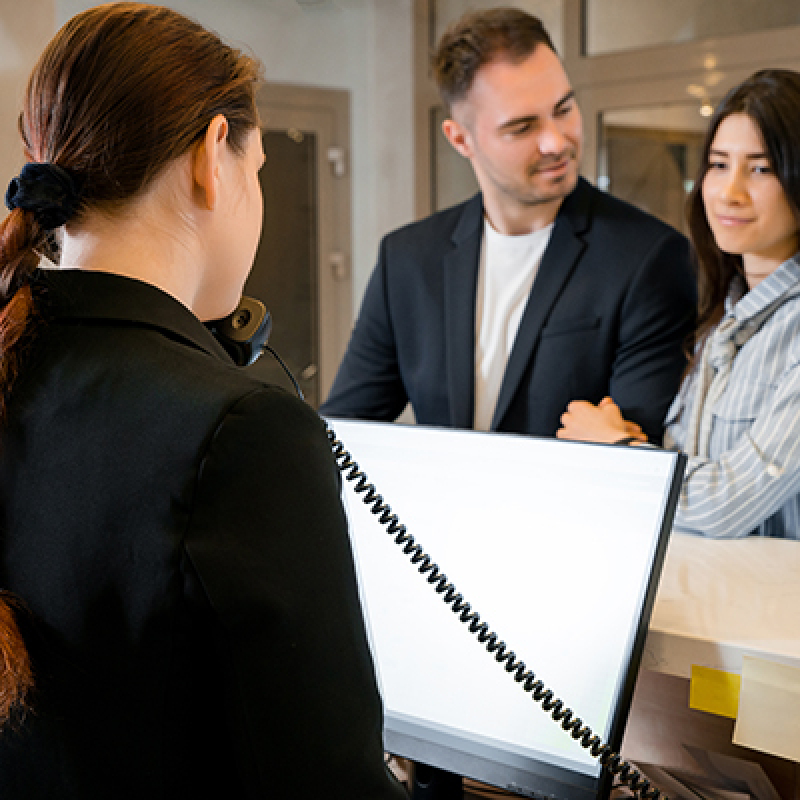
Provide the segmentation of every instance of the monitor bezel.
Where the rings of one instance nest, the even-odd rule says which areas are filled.
[[[592,775],[528,757],[537,763],[537,771],[515,770],[513,766],[501,761],[493,761],[442,742],[448,734],[437,730],[436,740],[424,738],[425,727],[386,712],[384,718],[384,741],[387,752],[451,772],[525,796],[535,797],[544,800],[557,797],[561,800],[588,800],[595,797],[604,800],[609,797],[613,784],[613,774],[607,767]],[[629,656],[620,681],[606,743],[614,753],[619,754],[632,701],[659,582],[664,563],[687,460],[685,454],[654,448],[646,449],[670,456],[673,461],[661,519],[644,591],[637,625],[632,637]],[[379,425],[452,431],[432,426],[407,425],[335,418],[327,418],[331,429],[336,432],[337,423]],[[547,713],[534,702],[529,698],[533,713]],[[537,788],[531,788],[526,775],[536,779]],[[362,464],[361,468],[369,478],[369,464]],[[526,436],[522,438],[552,440],[545,437]],[[552,784],[553,794],[541,789]],[[509,775],[518,776],[519,782],[507,779]],[[346,479],[343,483],[343,491],[349,491]],[[520,437],[504,432],[496,435]],[[596,447],[609,447],[603,444],[589,444]],[[505,779],[495,776],[505,772]],[[476,431],[461,431],[475,435]],[[476,647],[483,647],[476,639]],[[573,709],[579,715],[581,709]]]

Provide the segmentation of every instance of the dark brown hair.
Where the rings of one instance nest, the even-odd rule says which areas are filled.
[[[122,209],[176,158],[201,138],[214,115],[223,114],[229,123],[228,141],[235,150],[242,153],[247,133],[259,123],[254,96],[261,69],[255,60],[222,43],[216,35],[171,9],[138,3],[115,3],[86,10],[66,23],[44,50],[30,77],[19,125],[29,161],[54,163],[75,177],[81,189],[75,220],[92,210],[112,214]],[[5,414],[9,392],[18,368],[18,356],[31,322],[34,304],[29,280],[47,243],[47,236],[33,212],[14,209],[0,225],[0,420]]]
[[[114,3],[86,10],[66,23],[44,50],[29,80],[19,127],[29,161],[58,165],[80,186],[78,205],[70,210],[76,222],[90,212],[119,213],[173,161],[201,139],[214,115],[224,115],[229,124],[228,140],[234,151],[242,153],[248,133],[259,124],[254,95],[261,68],[252,58],[224,44],[216,35],[171,9],[139,3]],[[0,225],[0,422],[6,418],[10,391],[32,332],[35,300],[31,279],[49,239],[40,214],[15,207]],[[24,648],[15,630],[9,605],[0,596],[0,719],[24,694],[30,679]]]
[[[466,14],[444,33],[432,57],[433,74],[443,102],[449,115],[454,104],[464,99],[472,85],[476,74],[480,68],[494,60],[505,59],[515,64],[527,58],[541,43],[556,53],[551,39],[540,19],[516,8],[495,8]]]
[[[22,610],[16,600],[8,592],[0,591],[0,729],[13,718],[26,710],[28,696],[33,684],[33,674],[27,650],[17,623],[17,616]]]
[[[779,181],[796,216],[800,220],[800,93],[800,73],[781,69],[768,69],[757,72],[729,92],[718,106],[711,120],[703,145],[700,171],[687,203],[687,215],[691,237],[697,254],[698,280],[698,316],[695,343],[702,342],[724,314],[725,301],[733,279],[744,274],[742,256],[723,252],[717,245],[709,226],[702,196],[703,181],[709,168],[709,154],[718,129],[724,119],[733,114],[746,114],[761,132],[770,165]]]

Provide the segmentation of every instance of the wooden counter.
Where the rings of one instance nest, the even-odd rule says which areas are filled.
[[[689,708],[690,679],[693,665],[740,674],[745,655],[800,668],[800,542],[774,539],[712,540],[675,534],[671,541],[657,597],[622,750],[625,757],[634,762],[657,764],[691,771],[695,765],[685,746],[692,746],[760,763],[783,800],[800,800],[800,763],[732,743],[735,720]]]

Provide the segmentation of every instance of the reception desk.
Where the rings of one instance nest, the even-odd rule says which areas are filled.
[[[760,763],[783,800],[800,800],[800,690],[800,542],[759,538],[718,541],[676,534],[672,536],[652,618],[622,753],[629,760],[692,771],[697,765],[690,753],[697,748]],[[714,691],[702,684],[710,678],[737,687],[731,712],[712,712],[695,708],[714,708]],[[764,739],[758,729],[768,727],[774,740]]]

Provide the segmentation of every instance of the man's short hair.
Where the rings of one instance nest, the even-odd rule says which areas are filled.
[[[432,70],[442,100],[449,114],[453,105],[464,99],[472,85],[476,74],[480,68],[494,60],[505,59],[514,64],[522,61],[532,54],[538,45],[543,44],[556,53],[552,41],[540,19],[521,10],[513,8],[497,8],[467,13],[444,33],[432,57]]]

